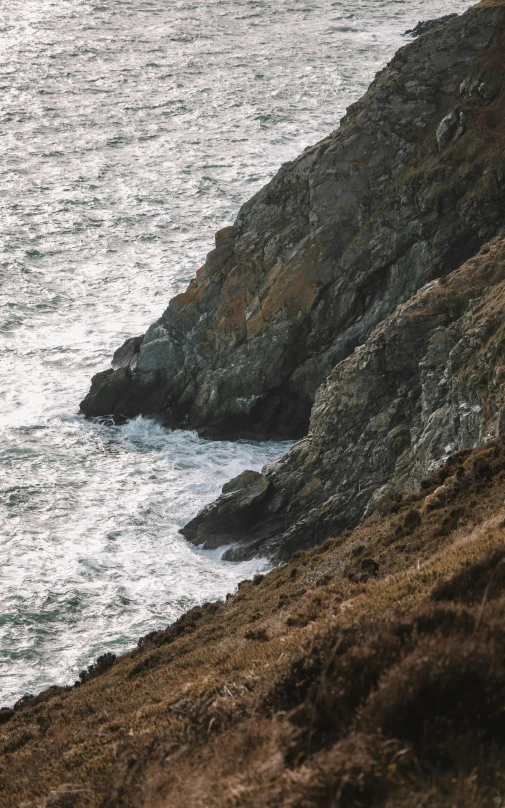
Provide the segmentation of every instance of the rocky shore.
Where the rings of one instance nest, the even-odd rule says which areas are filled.
[[[233,561],[261,554],[278,561],[354,525],[397,487],[413,488],[453,450],[480,445],[501,433],[504,422],[494,350],[499,352],[502,241],[491,241],[505,224],[505,164],[503,156],[504,70],[504,9],[501,3],[482,3],[461,16],[429,22],[423,36],[400,50],[359,102],[350,108],[337,131],[290,163],[241,210],[234,225],[216,234],[216,246],[186,291],[171,301],[166,313],[143,336],[129,340],[115,353],[111,369],[96,375],[80,410],[90,416],[113,414],[118,422],[142,412],[174,427],[194,427],[207,437],[303,437],[286,457],[257,474],[247,473],[226,486],[220,499],[197,516],[182,532],[190,541],[208,548],[232,544],[225,557]]]
[[[427,282],[450,273],[478,251],[503,225],[503,160],[499,144],[502,83],[502,5],[486,2],[406,45],[377,77],[365,96],[350,108],[336,131],[282,168],[272,181],[243,206],[234,225],[218,232],[214,248],[185,292],[177,296],[142,338],[128,341],[115,356],[113,367],[96,375],[80,410],[88,416],[113,415],[118,423],[139,414],[154,417],[169,427],[195,428],[208,437],[298,438],[306,434],[316,392],[337,364],[367,339],[374,328]]]
[[[316,396],[308,436],[296,443],[287,455],[264,468],[262,474],[245,473],[224,487],[222,496],[182,530],[190,541],[212,547],[234,543],[225,556],[233,561],[259,554],[282,560],[356,524],[399,490],[418,490],[421,479],[441,465],[455,451],[483,445],[505,431],[505,366],[503,361],[505,309],[505,239],[497,238],[482,248],[478,255],[448,276],[428,284],[381,323],[350,357],[338,364]]]
[[[205,509],[181,531],[193,543],[211,548],[231,544],[224,557],[233,561],[264,554],[277,562],[356,525],[383,500],[401,489],[416,490],[422,477],[437,468],[454,451],[483,445],[504,430],[502,359],[504,241],[490,235],[503,230],[505,175],[502,150],[505,113],[503,75],[505,64],[503,8],[497,4],[476,7],[460,18],[451,19],[400,52],[342,124],[329,147],[334,157],[348,127],[372,127],[376,137],[362,168],[366,176],[353,225],[358,231],[340,254],[340,278],[329,283],[309,319],[315,317],[311,332],[322,350],[299,366],[292,378],[301,379],[306,369],[318,367],[325,380],[316,390],[307,433],[283,459],[266,467],[261,475],[246,473],[227,485],[218,501]],[[413,127],[419,140],[401,144],[401,168],[379,191],[372,181],[370,163],[381,161],[397,132],[409,106],[425,112]],[[494,32],[463,67],[461,42],[483,25],[494,25]],[[329,224],[314,232],[314,240],[342,238],[342,210],[337,203],[326,214]],[[328,168],[325,192],[351,193],[357,181],[350,162],[348,176],[335,178]],[[358,279],[366,291],[366,304],[357,311],[344,290],[355,289]],[[399,81],[414,97],[398,108]],[[437,87],[437,94],[426,100],[426,86]],[[430,61],[430,76],[421,76]],[[438,57],[442,44],[443,72]]]
[[[80,409],[88,416],[113,415],[118,423],[141,412],[173,427],[193,427],[208,436],[300,437],[287,455],[258,472],[247,471],[225,485],[221,496],[183,529],[188,540],[207,547],[231,545],[225,557],[236,560],[260,554],[285,563],[244,583],[225,601],[196,607],[164,630],[145,636],[128,655],[103,655],[70,687],[55,687],[0,711],[0,806],[31,808],[356,808],[503,808],[505,804],[505,634],[505,31],[505,0],[486,0],[462,15],[439,23],[400,50],[333,134],[282,168],[273,181],[243,207],[234,225],[216,234],[216,246],[185,293],[177,297],[145,336],[132,338],[115,353],[111,368],[97,375]]]
[[[170,627],[142,638],[135,650],[116,659],[111,653],[86,670],[75,687],[55,687],[0,713],[0,805],[5,808],[123,808],[357,808],[501,808],[505,791],[504,703],[505,533],[505,446],[503,437],[481,450],[457,452],[413,494],[404,491],[385,503],[358,528],[309,551],[296,553],[287,564],[243,584],[226,600],[191,610]]]

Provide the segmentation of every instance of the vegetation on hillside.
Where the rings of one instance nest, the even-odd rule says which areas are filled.
[[[90,808],[94,806],[230,806],[438,806],[499,806],[505,791],[505,507],[505,438],[482,449],[457,453],[415,493],[396,495],[356,530],[296,556],[284,566],[244,584],[227,601],[193,609],[172,626],[142,638],[136,650],[120,658],[101,659],[74,688],[54,688],[0,715],[0,805],[30,808]]]

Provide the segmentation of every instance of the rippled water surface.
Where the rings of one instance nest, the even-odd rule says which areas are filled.
[[[141,634],[165,625],[195,603],[222,596],[264,564],[260,560],[236,566],[188,545],[176,531],[233,476],[246,468],[258,468],[287,449],[283,444],[207,443],[188,432],[168,432],[140,418],[120,428],[87,422],[75,415],[92,374],[109,363],[111,352],[128,336],[142,332],[164,309],[169,298],[183,289],[212,245],[213,231],[232,222],[239,206],[286,161],[336,127],[347,105],[362,94],[372,77],[402,43],[401,33],[420,19],[466,8],[461,0],[208,0],[204,2],[156,0],[0,0],[0,275],[1,279],[0,448],[0,705],[53,683],[68,683],[100,653],[130,648]]]

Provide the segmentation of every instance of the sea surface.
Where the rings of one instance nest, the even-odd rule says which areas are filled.
[[[287,443],[208,443],[189,432],[170,432],[141,417],[121,427],[83,420],[76,413],[93,374],[109,365],[111,354],[127,337],[141,333],[164,310],[170,297],[183,290],[213,244],[214,231],[233,222],[240,205],[275,173],[280,165],[336,128],[347,106],[363,94],[374,75],[403,43],[402,33],[420,20],[469,7],[458,0],[151,0],[0,0],[0,706],[52,684],[71,684],[83,668],[105,651],[119,653],[133,646],[139,636],[167,624],[197,602],[224,597],[241,580],[268,566],[261,559],[235,565],[188,545],[177,530],[219,492],[223,483],[246,468],[255,469],[286,451]]]

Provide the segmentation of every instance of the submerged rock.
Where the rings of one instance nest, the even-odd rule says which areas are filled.
[[[317,390],[336,365],[367,339],[375,327],[428,281],[451,272],[497,232],[505,220],[500,115],[489,103],[500,105],[503,70],[500,41],[504,7],[485,3],[400,49],[387,68],[379,74],[362,100],[350,107],[339,129],[283,167],[272,181],[243,206],[234,225],[217,233],[215,247],[185,292],[173,299],[160,319],[149,328],[139,348],[126,347],[112,369],[96,375],[80,410],[88,416],[113,415],[118,422],[142,413],[172,427],[196,428],[209,437],[299,437],[306,433]],[[449,115],[451,124],[446,135],[439,128]]]

